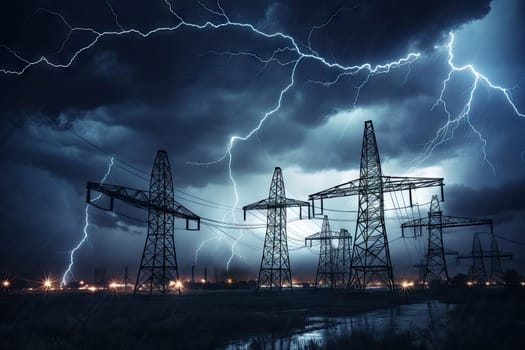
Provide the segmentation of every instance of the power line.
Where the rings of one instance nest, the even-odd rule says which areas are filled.
[[[72,129],[67,129],[73,134],[92,147],[105,154],[113,157],[120,162],[128,167],[144,174],[148,176],[150,175],[150,173],[132,165],[132,164],[127,162],[122,159],[111,153],[106,151],[99,146],[93,143],[81,135],[76,132]],[[139,175],[133,174],[137,177]],[[149,178],[145,180],[149,181]]]
[[[521,242],[506,238],[502,236],[496,235],[495,235],[496,237],[501,239],[518,245],[525,246],[525,242]]]
[[[232,241],[236,241],[238,239],[229,234],[224,230],[220,227],[209,223],[203,222],[203,225],[213,228],[219,231],[227,237],[231,239]],[[257,247],[246,242],[239,242],[242,244],[256,250],[259,250],[259,247]]]
[[[117,167],[129,173],[130,174],[147,182],[149,182],[149,178],[138,174],[134,170],[145,175],[147,176],[151,175],[147,171],[143,170],[105,150],[101,147],[92,142],[72,129],[68,129],[71,133],[90,146],[95,149],[104,154],[109,155],[119,162],[124,166],[117,165]],[[188,193],[177,188],[173,190],[182,194],[199,200],[206,203],[217,206],[216,208],[224,209],[228,209],[243,210],[240,208],[236,208],[219,203],[208,200]],[[204,206],[206,205],[188,199],[184,199],[190,202]],[[133,169],[134,171],[127,169],[129,168]]]

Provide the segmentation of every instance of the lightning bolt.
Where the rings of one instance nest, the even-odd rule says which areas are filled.
[[[198,261],[198,257],[200,252],[204,247],[206,245],[211,242],[215,240],[219,241],[222,239],[222,235],[218,232],[217,232],[216,236],[203,240],[195,251],[194,254],[194,265],[197,265]]]
[[[67,285],[67,280],[72,274],[72,270],[74,263],[74,257],[75,253],[84,243],[88,239],[89,216],[89,204],[86,204],[85,211],[85,215],[83,231],[83,237],[75,247],[71,250],[70,255],[70,260],[69,264],[62,277],[61,286]],[[114,159],[115,158],[111,157],[107,170],[100,182],[104,183],[111,172],[112,168],[114,164]],[[93,200],[93,202],[99,200],[103,194],[98,194]]]
[[[225,53],[219,54],[240,55],[245,55],[253,57],[266,65],[270,62],[274,61],[283,66],[288,65],[293,63],[290,74],[288,83],[280,92],[275,106],[264,114],[255,127],[243,136],[231,136],[229,141],[226,146],[225,151],[220,157],[214,160],[206,162],[187,162],[187,164],[199,166],[208,166],[219,163],[226,160],[228,165],[228,175],[233,188],[234,196],[234,200],[232,208],[232,217],[235,223],[237,223],[234,210],[239,205],[239,194],[237,184],[233,175],[232,168],[232,151],[236,142],[242,142],[248,140],[259,131],[268,118],[280,110],[284,96],[295,84],[295,76],[297,68],[303,59],[312,59],[320,63],[328,68],[338,69],[340,72],[333,81],[315,81],[311,80],[307,82],[330,86],[335,84],[343,77],[347,75],[355,75],[365,71],[366,77],[358,87],[356,95],[354,99],[354,108],[356,107],[360,91],[374,74],[380,74],[389,73],[392,68],[397,68],[404,65],[409,65],[421,56],[419,53],[410,53],[405,57],[385,64],[373,66],[369,63],[365,63],[361,65],[352,65],[348,66],[342,65],[336,62],[331,62],[319,55],[317,51],[312,48],[311,39],[314,30],[323,28],[328,25],[339,13],[342,9],[337,10],[326,22],[319,26],[314,26],[311,30],[308,37],[308,45],[309,53],[302,51],[294,38],[281,32],[271,33],[266,33],[259,30],[250,24],[233,23],[219,5],[220,12],[216,11],[212,11],[205,7],[209,11],[225,19],[227,24],[235,26],[247,27],[258,35],[268,38],[280,37],[287,40],[290,46],[279,49],[273,52],[270,58],[265,59],[251,52]],[[291,50],[297,54],[297,58],[291,61],[283,62],[275,58],[276,54],[285,50]],[[231,248],[231,254],[227,262],[227,271],[235,254],[235,249],[238,242],[243,236],[242,230],[237,239],[233,241]],[[200,248],[206,243],[212,241],[215,237],[202,242]]]
[[[525,114],[520,112],[512,99],[509,89],[503,87],[495,84],[489,80],[486,76],[477,71],[473,65],[469,64],[461,66],[455,66],[454,61],[453,45],[455,39],[454,35],[451,31],[449,34],[449,41],[447,45],[448,51],[448,65],[450,69],[446,78],[443,82],[441,92],[432,109],[441,106],[447,116],[447,121],[441,128],[437,130],[433,139],[428,143],[423,155],[418,164],[419,165],[431,156],[432,152],[439,146],[451,140],[454,136],[454,132],[463,120],[478,137],[482,145],[483,163],[486,163],[495,175],[495,169],[493,163],[488,159],[486,149],[487,141],[480,131],[474,125],[471,120],[471,109],[477,89],[480,83],[484,83],[488,87],[498,92],[502,93],[515,115],[525,118]],[[468,99],[458,114],[453,116],[448,107],[444,96],[447,90],[448,85],[453,78],[454,74],[460,72],[470,72],[473,78],[473,82],[468,93]]]
[[[328,86],[335,84],[345,77],[364,73],[365,77],[357,87],[357,91],[354,100],[354,107],[356,106],[361,90],[374,75],[389,73],[393,69],[413,63],[420,57],[420,53],[410,53],[404,57],[384,64],[373,65],[369,63],[365,63],[358,65],[344,65],[321,56],[316,50],[312,48],[311,39],[313,31],[327,26],[339,14],[340,10],[331,15],[326,22],[321,25],[313,27],[309,33],[306,51],[303,50],[294,37],[282,32],[266,32],[257,28],[253,24],[240,22],[231,20],[222,7],[219,1],[217,1],[217,10],[210,9],[204,3],[198,2],[205,10],[217,17],[219,21],[212,21],[208,20],[201,24],[190,22],[185,19],[174,10],[169,0],[163,0],[169,11],[177,21],[176,25],[153,28],[147,31],[143,31],[133,28],[125,29],[119,24],[117,15],[109,1],[105,1],[114,17],[119,30],[101,31],[87,27],[74,27],[59,13],[43,9],[49,14],[60,18],[69,31],[62,44],[61,51],[73,33],[80,32],[91,34],[92,38],[88,43],[73,53],[64,63],[54,62],[45,55],[33,60],[25,59],[10,47],[2,46],[20,62],[21,67],[17,69],[0,68],[1,73],[11,75],[22,75],[31,67],[43,64],[59,69],[67,68],[82,54],[93,47],[102,39],[106,37],[118,37],[130,35],[135,35],[145,39],[158,33],[179,31],[182,27],[197,30],[218,29],[230,27],[249,31],[264,39],[272,40],[277,39],[287,43],[285,46],[273,52],[272,56],[266,60],[250,52],[241,52],[237,54],[252,56],[267,64],[275,60],[282,65],[292,65],[287,84],[281,88],[278,98],[273,107],[266,111],[255,126],[243,136],[231,136],[223,154],[217,159],[207,162],[188,162],[189,165],[207,166],[226,161],[228,166],[228,176],[233,188],[234,197],[233,208],[237,208],[239,201],[239,194],[236,182],[232,172],[232,151],[236,143],[246,141],[259,131],[265,122],[280,109],[285,95],[295,84],[296,72],[300,63],[307,60],[314,61],[326,68],[338,71],[336,78],[331,81],[309,81],[313,83]],[[289,51],[295,53],[295,59],[284,63],[275,56],[284,51]],[[243,230],[232,245],[231,255],[227,263],[228,268],[234,256],[237,242],[243,237]],[[232,216],[235,223],[236,221],[234,210],[232,208]]]
[[[118,16],[113,7],[110,1],[111,0],[106,0],[106,3],[110,10],[114,18],[116,24],[121,31],[123,31],[125,30],[118,20]]]

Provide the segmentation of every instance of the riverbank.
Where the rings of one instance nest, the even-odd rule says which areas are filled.
[[[466,288],[446,289],[429,293],[429,297],[436,301],[427,303],[427,320],[424,329],[415,324],[400,330],[393,327],[379,330],[356,328],[346,334],[330,338],[321,344],[312,341],[301,349],[308,350],[357,349],[440,349],[455,350],[474,349],[478,350],[489,349],[508,350],[525,348],[525,290],[521,288],[493,287],[489,288]],[[441,305],[448,306],[447,316],[435,315],[437,299]]]

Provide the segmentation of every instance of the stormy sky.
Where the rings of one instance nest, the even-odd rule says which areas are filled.
[[[373,119],[384,175],[445,177],[445,202],[440,204],[445,215],[493,218],[501,250],[512,252],[515,259],[504,266],[523,270],[525,248],[511,241],[524,242],[525,117],[518,115],[502,92],[479,80],[474,95],[470,95],[477,76],[470,70],[453,73],[439,104],[437,103],[450,70],[448,47],[451,31],[455,36],[452,64],[458,67],[470,64],[494,84],[505,88],[518,111],[525,112],[525,30],[525,4],[519,0],[419,1],[265,1],[178,2],[101,0],[82,3],[67,1],[29,1],[6,4],[0,14],[0,148],[2,167],[0,274],[33,280],[48,274],[59,280],[69,262],[69,251],[82,239],[85,222],[85,182],[101,180],[113,155],[116,160],[107,182],[147,190],[150,170],[158,148],[168,151],[176,189],[176,199],[198,215],[234,226],[243,224],[241,206],[266,197],[275,165],[283,169],[287,196],[304,200],[310,194],[358,177],[363,121]],[[114,214],[89,207],[88,239],[75,256],[73,278],[92,278],[94,267],[105,266],[110,277],[121,278],[126,265],[134,276],[140,260],[146,232],[146,212],[118,203]],[[175,237],[180,274],[188,278],[192,263],[200,275],[205,267],[223,277],[236,238],[241,237],[233,249],[229,272],[230,276],[256,279],[262,251],[265,228],[243,230],[204,225],[201,231],[184,231],[180,221]],[[408,201],[408,193],[385,194],[387,228],[396,277],[409,277],[417,273],[412,267],[424,254],[425,240],[400,240],[400,223],[427,212],[431,195],[439,190],[416,192],[417,208],[396,210],[394,204]],[[304,237],[320,230],[321,220],[297,221],[298,213],[290,209],[288,230],[292,275],[300,279],[314,279],[318,247],[304,248]],[[349,212],[329,212],[333,231],[344,227],[354,234],[357,197],[325,201],[326,207]],[[446,231],[445,247],[469,254],[473,232],[489,232],[486,228]],[[421,54],[410,62],[370,76],[367,69],[349,74],[335,66],[382,65],[402,59],[411,53]],[[233,136],[247,136],[266,115],[264,122],[246,141],[236,141],[231,149],[231,173],[237,186],[239,202],[231,213],[236,201],[227,158],[221,161]],[[463,113],[470,98],[468,114],[444,134],[437,131],[448,122]],[[247,224],[265,226],[264,212],[249,213]],[[468,263],[457,265],[451,260],[451,272],[466,272]],[[489,250],[489,235],[482,235],[483,245]],[[195,251],[204,240],[208,240],[196,256]]]

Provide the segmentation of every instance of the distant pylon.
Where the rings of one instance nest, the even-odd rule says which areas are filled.
[[[490,278],[491,282],[497,281],[495,280],[499,278],[500,278],[502,273],[501,254],[499,250],[496,238],[494,234],[492,234],[491,237],[491,249],[490,253],[491,257],[490,274]]]
[[[433,281],[444,279],[447,283],[449,281],[449,277],[445,257],[445,253],[443,243],[442,220],[442,213],[440,209],[439,201],[437,196],[433,195],[432,197],[429,214],[429,223],[428,232],[429,234],[425,269],[424,276],[424,280],[427,284]]]
[[[502,260],[512,260],[512,254],[507,252],[500,251],[498,246],[496,237],[493,232],[491,235],[491,248],[489,254],[484,254],[484,257],[490,258],[490,282],[494,283],[497,282],[501,282],[502,278],[503,269],[502,268]]]
[[[316,286],[333,288],[340,287],[346,287],[349,280],[350,272],[350,261],[352,237],[346,229],[341,229],[339,233],[331,231],[329,223],[328,216],[325,215],[323,219],[322,231],[305,238],[305,246],[310,240],[310,247],[313,241],[320,241],[320,252],[316,277]],[[338,241],[337,249],[334,246],[334,240]]]
[[[469,270],[469,277],[471,281],[475,283],[498,282],[498,280],[501,276],[502,269],[501,264],[501,259],[512,260],[512,254],[500,251],[495,236],[491,229],[491,247],[490,251],[483,251],[478,233],[475,233],[473,237],[472,251],[470,256],[458,256],[458,261],[465,259],[472,259],[472,264]],[[486,259],[490,259],[490,276],[487,276],[484,261]]]
[[[424,276],[423,282],[427,285],[434,283],[449,283],[449,278],[445,255],[454,255],[458,256],[458,252],[444,248],[443,241],[443,229],[450,228],[477,226],[483,225],[488,226],[492,229],[493,223],[491,219],[468,218],[464,217],[447,216],[442,214],[437,196],[433,195],[431,200],[430,209],[427,217],[418,218],[412,221],[406,222],[401,225],[402,233],[402,237],[407,238],[406,232],[412,231],[414,239],[423,235],[423,228],[428,232],[428,243],[425,255]]]
[[[335,288],[335,253],[332,240],[338,237],[331,231],[328,216],[325,215],[323,219],[321,231],[305,238],[305,246],[308,239],[311,245],[313,240],[318,240],[320,243],[320,250],[315,285],[318,287],[324,287]]]
[[[332,243],[332,234],[329,223],[328,216],[324,216],[321,232],[320,249],[320,253],[316,277],[316,286],[327,286],[333,288],[335,284],[334,273],[334,251]]]
[[[470,274],[470,280],[479,283],[483,283],[487,281],[487,275],[484,263],[484,259],[483,252],[480,239],[478,233],[474,233],[473,239],[472,250],[472,257],[473,263],[471,267]]]
[[[345,229],[341,229],[338,238],[338,246],[336,250],[335,259],[335,266],[334,270],[335,280],[335,287],[346,287],[349,281],[350,275],[350,269],[352,242],[352,238],[349,232]]]
[[[309,203],[307,202],[286,198],[283,177],[281,168],[276,167],[274,171],[270,187],[269,197],[260,201],[247,205],[243,207],[245,220],[247,210],[267,210],[267,227],[264,244],[257,286],[257,291],[261,288],[268,288],[272,291],[275,287],[280,290],[287,289],[292,290],[292,281],[288,249],[286,227],[287,222],[286,217],[286,208],[291,207],[300,207],[305,206],[309,208]]]

